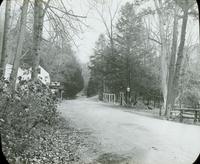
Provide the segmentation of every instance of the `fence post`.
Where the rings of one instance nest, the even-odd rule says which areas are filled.
[[[198,115],[197,115],[199,123],[200,121],[200,111],[198,111]]]
[[[163,106],[159,105],[160,109],[159,107],[159,116],[161,116],[161,113],[162,107]]]
[[[195,114],[194,123],[198,122],[197,121],[197,111],[195,111]]]
[[[181,110],[180,113],[180,122],[184,121],[183,120],[183,110]]]
[[[172,117],[172,111],[170,111],[170,120]]]

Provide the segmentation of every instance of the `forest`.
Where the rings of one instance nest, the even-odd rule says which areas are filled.
[[[116,0],[83,0],[88,11],[83,14],[74,12],[84,9],[77,7],[81,2],[77,0],[76,7],[72,7],[75,1],[53,0],[4,0],[0,7],[0,132],[1,152],[11,164],[28,163],[81,163],[81,155],[87,147],[94,143],[86,141],[90,137],[90,131],[84,131],[92,127],[80,129],[83,125],[87,125],[87,116],[91,119],[92,113],[97,117],[102,116],[99,122],[107,118],[101,113],[93,113],[97,110],[101,112],[100,106],[104,109],[108,100],[105,95],[112,95],[113,106],[108,108],[117,108],[131,110],[142,108],[149,110],[159,109],[159,118],[169,120],[175,109],[179,110],[182,122],[184,110],[193,110],[194,118],[193,123],[200,122],[200,69],[199,18],[198,1],[192,0]],[[93,29],[98,35],[96,39],[91,39],[92,33],[84,44],[85,49],[93,42],[91,49],[85,55],[90,59],[84,63],[80,59],[80,54],[85,53],[82,49],[77,50],[81,47],[78,43],[82,35]],[[51,82],[59,82],[62,96],[58,97],[51,89]],[[95,30],[95,22],[89,23],[93,18],[100,23],[103,30]],[[106,123],[112,120],[117,121],[112,116]],[[78,120],[85,121],[82,125]],[[72,124],[74,118],[76,123]],[[157,150],[154,146],[150,147]],[[81,111],[83,107],[85,112]],[[98,96],[98,100],[94,99]],[[116,113],[118,118],[118,110]]]
[[[164,2],[155,0],[153,3],[155,5],[143,8],[145,1],[132,3],[128,2],[115,12],[119,12],[119,16],[116,18],[115,13],[110,13],[109,17],[111,21],[106,22],[105,15],[99,11],[99,15],[106,28],[105,33],[100,34],[95,46],[94,53],[90,58],[90,66],[91,74],[88,86],[87,95],[92,96],[98,94],[100,99],[103,100],[103,93],[113,93],[119,96],[119,92],[124,92],[127,98],[126,103],[135,105],[138,101],[142,100],[147,105],[162,106],[165,110],[165,116],[169,115],[171,109],[176,105],[180,105],[188,107],[198,108],[199,104],[199,61],[199,43],[198,38],[194,39],[197,35],[191,32],[193,27],[189,25],[194,21],[198,23],[198,9],[195,1],[170,1]],[[130,93],[127,92],[127,88],[130,88]]]

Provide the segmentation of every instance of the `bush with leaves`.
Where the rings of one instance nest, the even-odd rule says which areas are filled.
[[[180,74],[182,75],[180,80],[179,89],[179,95],[176,100],[176,104],[181,103],[182,106],[195,108],[199,108],[200,101],[200,91],[199,93],[200,87],[200,81],[198,69],[194,67],[195,68],[190,68],[187,70],[186,70],[187,72]],[[195,65],[194,63],[193,65]]]
[[[185,94],[182,94],[179,100],[182,102],[184,102],[184,105],[187,107],[197,108],[199,104],[199,100],[200,96],[198,92],[199,91],[193,90],[188,90],[183,93]]]
[[[40,145],[41,134],[48,134],[48,130],[57,124],[58,116],[59,116],[57,111],[56,102],[53,98],[51,91],[45,86],[38,81],[37,82],[29,81],[20,81],[14,94],[9,89],[9,83],[1,79],[0,84],[0,129],[2,137],[4,151],[8,158],[8,159],[13,160],[10,158],[20,157],[26,159],[30,159],[34,158],[34,153],[31,153],[30,152],[30,148],[34,151],[34,145]]]

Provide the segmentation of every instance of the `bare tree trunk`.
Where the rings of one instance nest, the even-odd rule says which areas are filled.
[[[16,53],[14,58],[14,62],[10,78],[11,84],[10,86],[13,92],[15,89],[16,80],[17,76],[18,70],[20,63],[20,59],[22,52],[24,39],[26,28],[26,23],[27,15],[29,0],[24,0],[23,3],[23,5],[21,15],[20,24],[20,28],[17,41],[17,46]]]
[[[199,19],[199,45],[200,43],[200,1],[198,0],[196,0],[198,7]]]
[[[4,30],[3,32],[4,28],[4,15],[5,15],[3,11],[1,9],[0,14],[0,61],[1,59],[2,46],[3,40],[3,34]],[[3,6],[2,7],[3,9]]]
[[[162,92],[164,100],[163,106],[165,110],[167,98],[167,71],[168,73],[167,64],[167,44],[165,34],[164,23],[165,23],[163,19],[164,18],[163,11],[160,9],[163,9],[163,4],[162,0],[154,0],[155,5],[157,10],[159,22],[159,30],[161,42],[161,78]]]
[[[46,12],[49,6],[50,0],[47,1],[44,8],[43,7],[43,1],[39,0],[35,0],[34,7],[34,16],[33,33],[33,42],[32,55],[34,56],[33,60],[34,58],[32,69],[32,74],[31,76],[32,80],[37,80],[38,76],[38,72],[40,59],[40,48],[42,37],[43,26],[44,18]]]
[[[178,90],[178,85],[180,77],[181,67],[183,59],[184,51],[185,40],[186,32],[188,17],[188,8],[187,8],[183,10],[185,11],[184,12],[182,24],[181,35],[179,47],[177,57],[175,72],[173,81],[172,96],[172,106],[174,106],[175,100],[177,96],[179,91]]]
[[[10,28],[9,26],[10,26],[11,9],[11,0],[6,0],[6,8],[5,13],[4,28],[3,38],[2,47],[1,57],[0,66],[0,77],[4,75],[4,72],[7,54],[8,42],[7,44],[8,40],[8,36]]]
[[[40,45],[42,36],[43,26],[43,8],[42,1],[40,0],[35,0],[34,7],[34,17],[33,34],[33,43],[32,54],[34,57],[32,71],[32,80],[37,80],[38,74],[38,72],[40,57],[39,53],[40,49]]]
[[[172,43],[171,54],[169,66],[168,81],[167,90],[168,88],[167,95],[167,101],[165,114],[166,116],[169,115],[170,111],[169,111],[172,107],[171,101],[172,93],[172,89],[174,76],[175,68],[176,59],[177,47],[178,31],[178,7],[176,6],[174,10],[174,17],[173,34],[173,38]]]

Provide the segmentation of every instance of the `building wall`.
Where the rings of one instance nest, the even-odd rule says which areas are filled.
[[[40,71],[40,73],[38,75],[39,78],[43,84],[48,85],[50,84],[50,76],[48,72],[43,68],[40,66],[39,65]]]
[[[39,65],[40,71],[38,75],[39,80],[44,84],[47,85],[51,84],[50,83],[50,76],[48,72],[43,68],[40,66]],[[20,77],[21,75],[22,80],[30,80],[31,78],[31,70],[33,69],[29,68],[31,69],[23,69],[19,68],[18,71],[17,77]],[[5,77],[4,75],[5,79],[9,80],[12,69],[12,65],[10,64],[6,64]],[[18,78],[17,80],[17,84],[19,82]]]

